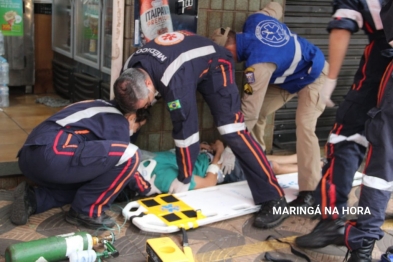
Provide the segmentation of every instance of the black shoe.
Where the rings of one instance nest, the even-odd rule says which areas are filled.
[[[109,216],[103,212],[101,216],[97,217],[89,217],[88,215],[80,214],[75,211],[71,208],[70,209],[70,210],[66,213],[65,220],[71,224],[76,225],[80,225],[86,227],[86,228],[95,229],[103,227],[112,228],[116,223],[112,220],[110,216]]]
[[[37,205],[35,195],[34,189],[31,187],[24,181],[17,186],[14,192],[14,201],[11,207],[11,214],[10,219],[13,224],[18,225],[23,225],[27,223],[29,217],[36,212]]]
[[[261,204],[261,207],[258,213],[256,214],[253,225],[258,228],[267,229],[272,228],[280,224],[289,216],[288,212],[284,212],[284,209],[287,208],[287,203],[285,197],[282,197],[281,199],[268,201]],[[277,212],[273,211],[275,210],[279,212]]]
[[[296,207],[309,207],[313,206],[314,202],[313,191],[300,191],[296,199],[289,203],[289,206]]]
[[[358,249],[352,251],[348,251],[352,254],[351,255],[349,259],[348,262],[371,262],[372,260],[372,252],[374,247],[375,241],[375,239],[368,239],[364,238],[363,240],[362,247]]]
[[[321,248],[330,245],[345,245],[344,241],[345,221],[344,217],[339,219],[329,220],[321,220],[309,234],[298,237],[295,240],[296,245],[303,248]]]

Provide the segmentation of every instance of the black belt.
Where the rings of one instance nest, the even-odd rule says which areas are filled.
[[[373,33],[369,34],[368,37],[370,42],[374,40],[378,40],[382,39],[382,40],[386,41],[386,39],[385,34],[383,30],[378,30]]]

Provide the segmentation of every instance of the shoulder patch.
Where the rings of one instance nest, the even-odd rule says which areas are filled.
[[[167,103],[169,110],[172,111],[176,109],[180,109],[181,107],[180,101],[178,100],[177,100]]]
[[[250,84],[254,83],[255,82],[255,78],[254,73],[255,69],[253,67],[249,67],[244,71],[246,72],[244,72],[247,79],[247,83]]]
[[[184,34],[177,32],[169,32],[171,33],[167,33],[160,35],[153,40],[157,43],[157,44],[166,46],[170,45],[174,45],[180,43],[184,38],[185,37]]]

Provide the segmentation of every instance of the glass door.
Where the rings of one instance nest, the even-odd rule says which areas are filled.
[[[111,60],[112,50],[112,28],[113,6],[113,0],[104,0],[103,7],[102,25],[101,50],[101,71],[110,75],[111,71],[111,64],[112,58]]]
[[[101,26],[101,0],[84,0],[86,1],[77,0],[75,3],[75,26],[74,43],[75,47],[74,52],[74,59],[77,61],[90,66],[94,68],[99,69],[99,57],[100,43],[99,39]]]
[[[72,47],[73,39],[73,4],[74,0],[53,0],[52,7],[52,47],[53,51],[60,53],[68,57],[72,58],[73,52],[73,45]]]

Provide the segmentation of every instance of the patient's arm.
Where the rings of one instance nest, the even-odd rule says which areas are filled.
[[[207,173],[205,177],[201,177],[196,175],[194,176],[194,180],[196,184],[194,189],[198,189],[203,188],[215,186],[217,183],[217,174],[209,173]]]
[[[205,177],[195,176],[194,175],[194,180],[196,184],[195,189],[197,189],[214,186],[217,184],[217,173],[209,172],[207,172]],[[211,148],[215,153],[214,157],[211,163],[218,166],[218,168],[222,168],[221,167],[218,163],[224,150],[224,146],[222,142],[218,140],[213,144],[212,143]]]

